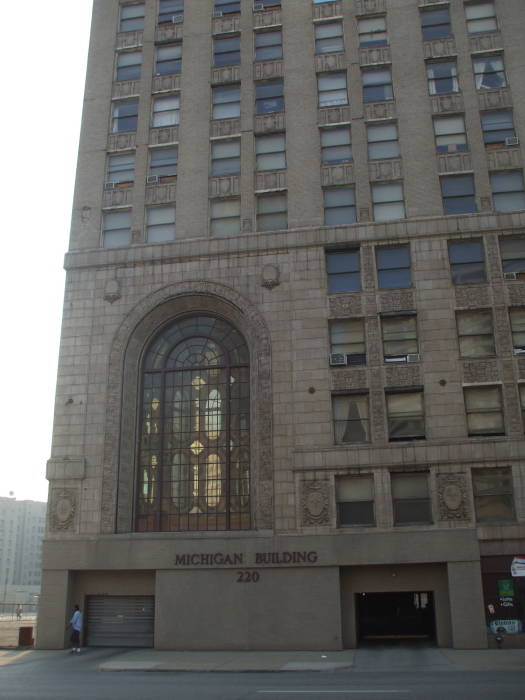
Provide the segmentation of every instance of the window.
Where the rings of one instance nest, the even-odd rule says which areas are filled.
[[[520,398],[520,402],[522,418],[522,423],[525,427],[525,384],[519,384],[518,386]]]
[[[497,31],[497,22],[493,0],[486,2],[478,2],[470,3],[465,5],[465,14],[467,25],[467,29],[469,33],[473,34],[485,32],[493,32]]]
[[[423,404],[423,392],[419,391],[393,392],[386,393],[386,400],[388,421],[389,441],[424,439],[425,435],[425,428]]]
[[[350,127],[346,126],[345,127],[325,128],[320,128],[321,150],[321,159],[323,163],[338,163],[352,160],[351,136]]]
[[[482,282],[486,281],[483,245],[480,240],[463,240],[459,241],[450,241],[448,245],[452,280],[454,284],[464,284]]]
[[[374,482],[372,474],[365,476],[337,477],[335,482],[337,509],[337,518],[339,527],[351,526],[375,526],[374,501]]]
[[[175,73],[179,73],[181,69],[182,43],[157,47],[156,52],[155,75],[163,75]]]
[[[279,7],[281,6],[281,0],[255,0],[257,1],[253,4],[261,5],[265,10],[268,9]]]
[[[451,35],[451,29],[449,9],[448,7],[444,7],[437,9],[425,10],[421,12],[421,17],[422,35],[424,40],[430,40],[443,38]]]
[[[481,123],[483,132],[484,142],[487,145],[501,145],[505,144],[507,139],[514,139],[516,135],[513,120],[512,112],[508,111],[500,112],[487,112],[481,114]]]
[[[510,319],[514,354],[521,354],[525,353],[525,308],[516,307],[509,310]],[[520,390],[522,386],[525,389],[525,385],[520,385]]]
[[[451,93],[459,92],[459,85],[457,75],[457,67],[455,59],[449,61],[431,62],[427,62],[427,73],[429,92],[430,95]]]
[[[343,355],[347,364],[354,365],[359,365],[366,364],[366,351],[364,319],[343,319],[329,322],[330,344],[330,353],[333,354]]]
[[[164,206],[162,207],[151,207],[146,210],[146,223],[147,241],[150,243],[160,243],[175,240],[175,206]]]
[[[284,111],[284,103],[283,80],[277,80],[256,83],[256,113],[261,114],[281,112]]]
[[[108,156],[106,181],[121,185],[134,183],[134,175],[135,153],[127,153],[129,154],[113,155]]]
[[[184,0],[160,0],[158,20],[158,24],[169,23],[173,21],[173,16],[175,15],[182,14],[184,10]]]
[[[464,151],[468,150],[465,128],[464,117],[461,115],[446,117],[437,117],[433,119],[436,146],[436,150],[442,153]]]
[[[157,148],[151,149],[150,153],[149,176],[158,178],[160,182],[172,180],[177,174],[178,150],[177,146],[167,148]]]
[[[342,250],[330,251],[326,253],[326,262],[328,281],[328,293],[360,291],[361,287],[360,282],[360,255],[359,250],[344,249]]]
[[[163,328],[146,349],[142,366],[141,438],[137,469],[136,508],[136,530],[143,531],[243,530],[250,527],[249,380],[249,352],[243,337],[228,321],[209,316],[181,317]]]
[[[432,522],[431,507],[428,485],[428,473],[390,473],[394,518],[394,525],[427,524]]]
[[[240,36],[237,35],[213,39],[214,55],[214,67],[237,65],[240,64]]]
[[[525,209],[525,197],[523,175],[521,171],[506,171],[508,172],[491,173],[490,177],[494,206],[497,211],[510,211],[520,209]]]
[[[339,105],[348,105],[347,83],[346,72],[335,72],[327,74],[321,74],[317,76],[318,90],[319,107],[325,107]]]
[[[285,147],[285,134],[272,134],[263,136],[256,136],[255,142],[256,156],[256,171],[278,170],[286,168]]]
[[[287,229],[287,197],[285,193],[276,194],[262,195],[257,197],[257,231],[269,231]]]
[[[211,175],[216,176],[238,174],[240,171],[240,139],[234,139],[232,140],[224,140],[212,141],[211,146]]]
[[[371,47],[384,46],[388,44],[386,25],[386,17],[372,17],[358,20],[359,45],[362,47]]]
[[[521,235],[502,238],[499,241],[503,272],[505,273],[512,272],[516,273],[521,277],[525,272],[525,236]]]
[[[464,387],[465,406],[467,417],[468,432],[469,436],[480,436],[501,435],[505,435],[502,404],[501,391],[499,386],[480,386],[476,387]]]
[[[255,32],[255,60],[260,61],[273,60],[282,58],[283,54],[282,47],[282,31],[278,30],[273,31],[261,31]]]
[[[117,54],[116,73],[116,80],[120,81],[129,80],[134,80],[140,78],[142,59],[142,52],[137,51],[135,52],[121,52]]]
[[[367,127],[368,151],[368,155],[369,159],[380,159],[395,158],[400,156],[397,125],[394,123],[380,124]]]
[[[236,118],[240,116],[240,86],[236,85],[225,87],[216,87],[212,88],[212,99],[213,103],[212,112],[212,119],[216,120],[219,119]]]
[[[499,55],[484,56],[473,58],[473,65],[476,89],[496,89],[506,87],[507,83],[504,68],[503,56]]]
[[[240,13],[240,1],[232,2],[229,0],[214,0],[214,13],[229,14],[233,14]]]
[[[394,99],[393,93],[391,71],[390,67],[380,69],[366,70],[362,72],[363,88],[363,98],[364,102],[371,102],[386,101]]]
[[[369,441],[369,427],[368,394],[350,394],[348,395],[336,395],[332,396],[332,403],[334,426],[334,438],[336,444],[363,442]]]
[[[482,311],[456,311],[456,318],[460,357],[465,358],[481,357],[490,356],[495,354],[495,350],[492,313],[488,310]]]
[[[355,188],[351,187],[338,187],[324,190],[324,225],[339,225],[352,224],[356,222]]]
[[[120,7],[120,19],[119,32],[126,32],[140,30],[144,29],[144,4],[137,4],[133,5],[125,5]]]
[[[512,472],[510,466],[501,468],[479,469],[471,469],[476,517],[477,522],[515,521]]]
[[[137,129],[138,115],[138,100],[131,100],[127,101],[114,103],[112,117],[112,125],[111,129],[112,133],[116,133],[126,131],[133,131]]]
[[[103,215],[103,248],[112,248],[130,245],[131,241],[131,210],[122,211],[108,212]]]
[[[210,233],[214,236],[223,236],[236,235],[240,233],[240,199],[222,199],[212,200],[210,206]]]
[[[178,125],[180,120],[180,95],[172,95],[170,96],[160,97],[153,99],[153,112],[152,127],[162,127]]]
[[[372,195],[374,218],[375,221],[385,221],[405,218],[405,214],[402,184],[392,183],[388,184],[382,184],[372,185]]]
[[[384,360],[386,363],[399,362],[407,362],[407,355],[418,353],[417,327],[417,321],[415,313],[408,315],[383,316],[381,320],[383,343],[383,350]]]
[[[337,22],[327,22],[319,23],[314,25],[315,39],[315,49],[316,53],[326,53],[344,51],[343,23],[339,21]]]
[[[445,176],[440,178],[444,215],[455,215],[476,212],[476,207],[473,175],[456,175],[454,176]]]

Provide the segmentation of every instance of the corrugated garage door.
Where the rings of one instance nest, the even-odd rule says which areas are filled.
[[[153,647],[154,621],[154,596],[88,596],[87,601],[87,635],[86,642],[87,646],[144,647]]]

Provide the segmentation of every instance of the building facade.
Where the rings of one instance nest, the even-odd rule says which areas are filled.
[[[523,72],[525,17],[521,0],[262,0],[146,0],[142,2],[95,0],[67,275],[52,454],[46,471],[51,486],[37,645],[44,649],[64,646],[64,623],[74,602],[86,609],[85,644],[150,645],[160,649],[341,649],[370,639],[421,638],[457,648],[484,648],[503,630],[507,645],[523,645],[525,590],[519,556],[525,553],[524,425],[525,389],[525,193],[524,189],[525,87]]]

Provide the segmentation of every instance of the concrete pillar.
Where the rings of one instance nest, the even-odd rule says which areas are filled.
[[[457,649],[476,649],[487,648],[488,644],[485,620],[480,561],[448,563],[448,576],[452,629],[453,647]]]
[[[42,576],[42,590],[46,593],[40,598],[35,646],[40,649],[64,649],[67,637],[66,626],[69,619],[71,605],[69,600],[71,591],[70,580],[70,572],[66,570],[44,570]]]

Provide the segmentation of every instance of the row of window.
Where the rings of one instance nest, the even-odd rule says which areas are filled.
[[[480,523],[513,522],[516,518],[514,504],[512,471],[510,467],[471,469],[472,489],[476,521]],[[429,486],[429,472],[405,472],[391,471],[389,476],[394,525],[421,525],[430,524],[435,520],[432,516],[432,501]],[[336,476],[335,487],[335,497],[337,509],[337,523],[339,527],[376,527],[375,506],[376,501],[374,473],[356,476]]]

